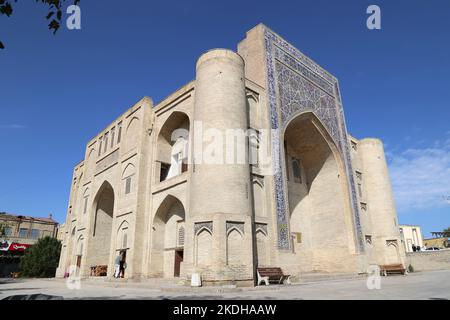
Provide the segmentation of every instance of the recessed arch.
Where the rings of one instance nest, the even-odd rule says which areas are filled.
[[[229,228],[227,231],[227,236],[233,231],[239,232],[238,233],[242,236],[243,236],[243,232],[238,228],[233,226],[234,227]]]
[[[265,189],[264,185],[263,180],[258,179],[253,177],[252,182],[252,188],[253,198],[252,196],[253,203],[254,215],[257,216],[262,217],[266,217],[266,204]]]
[[[127,220],[124,220],[119,226],[117,230],[117,235],[116,240],[117,238],[116,245],[116,249],[119,250],[121,249],[124,250],[129,248],[129,224]]]
[[[93,201],[90,220],[90,228],[88,244],[88,250],[90,253],[87,257],[87,264],[90,266],[105,265],[110,269],[111,251],[112,248],[111,243],[113,224],[115,203],[115,193],[111,184],[106,179],[98,189]]]
[[[135,167],[133,163],[128,163],[122,173],[122,179],[124,179],[135,174]]]
[[[247,107],[248,117],[250,121],[250,126],[253,127],[260,128],[261,126],[261,118],[260,120],[261,114],[259,100],[259,96],[255,93],[252,91],[248,90],[246,94],[246,101]]]
[[[189,143],[190,121],[189,117],[186,113],[179,111],[173,111],[161,126],[158,132],[157,139],[157,164],[160,168],[159,172],[157,172],[159,181],[163,181],[187,171],[187,167],[189,154]]]
[[[263,267],[269,265],[268,252],[268,237],[267,233],[264,229],[260,228],[257,228],[255,232],[256,244],[256,257],[257,267]]]
[[[139,122],[139,118],[137,116],[133,116],[128,122],[126,129],[126,131],[127,135],[129,131],[132,130],[133,126],[138,124],[137,123]]]
[[[227,232],[226,253],[227,261],[227,265],[232,266],[242,265],[244,260],[244,253],[245,255],[244,249],[245,247],[243,241],[243,233],[236,227],[231,227]]]
[[[302,233],[301,242],[293,242],[293,251],[300,255],[310,255],[309,259],[315,265],[314,259],[322,259],[326,255],[314,255],[313,252],[317,250],[328,250],[348,254],[350,250],[348,239],[354,237],[352,223],[348,185],[344,163],[341,152],[322,123],[313,112],[302,112],[294,115],[288,120],[283,132],[283,167],[289,212],[289,228],[291,233]],[[325,222],[333,224],[333,228],[329,229]],[[327,236],[323,237],[324,230],[327,230]]]
[[[203,227],[199,228],[195,234],[197,237],[201,232],[206,231],[212,236],[212,231],[206,226],[201,226]]]
[[[181,201],[176,197],[168,194],[160,204],[154,215],[152,222],[151,234],[152,258],[152,272],[156,275],[166,277],[175,277],[175,259],[177,252],[182,251],[182,248],[178,241],[179,231],[182,226],[184,229],[185,210]]]
[[[386,243],[386,248],[384,256],[387,265],[388,264],[393,264],[402,263],[400,255],[399,248],[397,240],[387,240]]]
[[[76,250],[75,255],[80,256],[84,255],[83,254],[84,246],[84,239],[83,235],[80,235],[77,240]]]
[[[136,147],[140,137],[140,120],[137,116],[133,116],[129,121],[126,127],[125,134],[122,144],[124,145],[125,149],[127,152],[133,148]]]
[[[199,267],[207,267],[211,264],[213,251],[212,246],[212,231],[208,227],[204,226],[197,231],[195,236],[194,251],[194,257],[195,265]]]

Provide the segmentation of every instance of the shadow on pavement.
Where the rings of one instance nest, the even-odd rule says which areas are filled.
[[[33,294],[29,295],[17,295],[9,296],[1,300],[63,300],[65,299],[61,296],[56,296],[41,294]]]

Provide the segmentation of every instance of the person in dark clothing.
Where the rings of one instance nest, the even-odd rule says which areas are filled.
[[[119,276],[120,278],[124,278],[124,275],[126,267],[126,252],[124,251],[122,251],[120,255],[121,257],[119,270]]]

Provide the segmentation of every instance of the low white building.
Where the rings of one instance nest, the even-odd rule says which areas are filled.
[[[400,233],[402,238],[402,242],[404,246],[405,250],[405,252],[413,252],[413,246],[422,248],[421,249],[422,251],[424,247],[423,240],[423,239],[420,226],[410,225],[400,225],[399,228]]]

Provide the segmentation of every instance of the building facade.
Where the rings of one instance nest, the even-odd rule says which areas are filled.
[[[13,274],[19,272],[19,264],[21,258],[29,247],[37,242],[39,238],[47,236],[55,238],[57,235],[58,222],[53,219],[51,215],[47,218],[41,217],[34,217],[21,215],[17,215],[4,212],[0,212],[0,277],[9,277]]]
[[[89,276],[95,266],[107,266],[107,277],[113,277],[114,259],[120,251],[126,252],[126,278],[173,277],[189,278],[193,272],[199,272],[206,283],[236,283],[240,285],[253,285],[257,266],[277,266],[294,276],[310,272],[364,273],[371,264],[404,263],[404,257],[383,146],[379,139],[356,139],[347,132],[337,79],[264,25],[260,24],[248,32],[245,39],[238,44],[237,52],[216,48],[201,55],[196,64],[196,78],[156,105],[146,96],[87,143],[84,159],[74,168],[60,264],[57,275],[62,277],[70,265],[78,265],[82,276]]]
[[[422,235],[420,226],[404,225],[400,225],[399,228],[400,234],[402,239],[402,243],[404,247],[405,252],[414,252],[413,247],[422,249],[424,246],[423,236]]]
[[[51,213],[48,218],[40,217],[35,217],[13,214],[2,212],[0,215],[0,222],[4,227],[0,236],[11,243],[20,243],[30,245],[36,243],[39,238],[47,236],[57,238],[58,222],[53,219]]]

